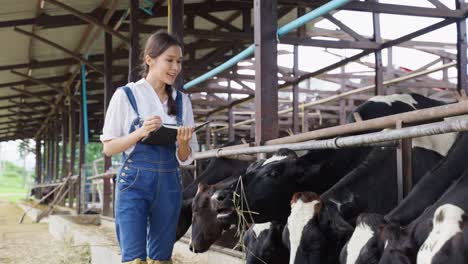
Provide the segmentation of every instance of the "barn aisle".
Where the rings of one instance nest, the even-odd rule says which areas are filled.
[[[42,263],[59,264],[72,263],[81,264],[90,263],[89,248],[85,246],[76,247],[54,239],[49,232],[47,223],[34,223],[26,216],[22,224],[17,223],[23,212],[20,208],[5,198],[0,196],[0,263],[3,264],[31,263],[36,264]]]

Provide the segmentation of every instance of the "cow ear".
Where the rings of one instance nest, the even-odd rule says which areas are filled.
[[[462,216],[462,229],[464,229],[468,228],[468,215],[464,214]]]
[[[250,164],[246,170],[246,173],[250,172],[262,166],[265,161],[265,159],[260,159]]]
[[[198,192],[204,192],[208,187],[208,185],[204,183],[198,183]]]

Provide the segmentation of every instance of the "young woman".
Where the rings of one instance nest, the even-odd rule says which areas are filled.
[[[116,177],[115,218],[117,236],[122,253],[122,263],[171,263],[171,259],[182,196],[180,174],[177,166],[190,164],[193,160],[190,154],[198,148],[196,137],[193,132],[194,121],[191,103],[188,97],[171,87],[181,69],[182,52],[181,45],[176,38],[162,30],[150,36],[146,43],[143,58],[143,78],[135,83],[130,83],[116,91],[109,104],[101,137],[105,154],[109,156],[122,152],[122,165]],[[162,123],[178,124],[177,143],[167,145],[154,145],[144,144],[140,140],[154,130],[160,127]]]

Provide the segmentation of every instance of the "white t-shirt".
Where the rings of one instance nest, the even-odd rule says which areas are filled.
[[[102,134],[100,137],[101,142],[128,135],[131,123],[137,116],[131,105],[125,92],[121,89],[117,89],[112,97],[107,110]],[[151,116],[156,115],[160,116],[163,123],[176,123],[176,117],[167,114],[168,110],[167,101],[162,103],[157,94],[149,83],[143,78],[135,83],[128,83],[127,85],[133,93],[137,104],[140,117],[144,120]],[[195,125],[191,102],[187,95],[182,93],[183,111],[183,126],[193,126]],[[194,151],[198,151],[198,144],[195,132],[189,142],[190,148]],[[188,165],[192,163],[193,159],[191,154],[185,161],[181,161],[176,153],[176,157],[180,165]],[[134,145],[124,151],[128,156],[134,148]],[[176,99],[177,92],[173,90],[172,95],[173,99]]]

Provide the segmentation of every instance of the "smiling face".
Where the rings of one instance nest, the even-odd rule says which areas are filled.
[[[182,52],[180,46],[176,45],[172,45],[157,57],[153,58],[148,55],[145,56],[145,63],[149,66],[148,77],[155,79],[165,84],[172,85],[177,77],[181,70]]]

